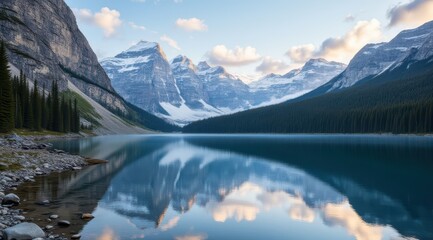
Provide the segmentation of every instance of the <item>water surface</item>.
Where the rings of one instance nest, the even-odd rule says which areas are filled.
[[[60,141],[55,143],[55,147],[89,157],[109,160],[108,164],[88,167],[80,171],[39,178],[36,183],[28,183],[19,190],[26,200],[24,205],[30,217],[44,221],[49,214],[59,214],[61,218],[71,220],[72,225],[66,232],[81,232],[83,239],[256,239],[331,239],[335,240],[356,239],[360,240],[433,239],[433,137],[353,135],[148,135],[144,136],[112,136]],[[54,204],[44,207],[34,207],[33,202],[45,198],[52,200]],[[90,212],[96,217],[88,222],[78,219],[81,212]],[[55,229],[60,233],[66,229]]]

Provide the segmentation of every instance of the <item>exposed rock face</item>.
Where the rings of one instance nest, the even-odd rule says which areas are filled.
[[[186,56],[178,56],[169,63],[168,59],[158,43],[142,41],[134,46],[112,58],[103,59],[101,63],[111,80],[116,91],[128,101],[151,113],[181,125],[197,120],[230,112],[236,109],[240,110],[249,106],[248,95],[248,86],[234,76],[229,74],[221,67],[210,67],[205,61],[196,66]]]
[[[221,66],[212,67],[206,62],[201,62],[196,65],[187,56],[177,56],[169,63],[159,44],[143,41],[112,58],[107,58],[100,62],[112,80],[113,86],[125,99],[146,110],[180,125],[184,125],[197,120],[244,110],[265,105],[279,103],[310,91],[328,81],[343,71],[346,65],[321,59],[310,60],[302,69],[294,70],[284,75],[271,75],[250,85],[245,84],[237,77],[229,73]]]
[[[206,92],[205,87],[203,82],[196,73],[197,72],[197,68],[190,59],[184,56],[179,56],[172,60],[171,64],[171,68],[177,85],[179,89],[182,99],[184,100],[186,105],[190,106],[194,109],[203,108],[204,106],[203,102],[209,102],[209,94]]]
[[[114,91],[108,78],[83,34],[79,30],[73,13],[63,0],[1,0],[0,5],[0,38],[6,41],[9,51],[9,58],[11,63],[23,71],[29,78],[49,87],[54,80],[58,80],[61,89],[66,89],[68,80],[72,82],[83,92],[97,101],[111,108],[125,110],[124,103]]]
[[[296,97],[311,91],[327,82],[345,70],[346,65],[338,62],[330,62],[323,59],[312,59],[305,64],[301,69],[295,69],[284,75],[271,74],[260,80],[250,84],[250,87],[254,93],[253,104],[256,105],[267,105],[279,103]]]
[[[334,79],[321,90],[327,92],[349,87],[368,77],[379,75],[387,70],[399,65],[406,59],[416,51],[416,56],[413,60],[422,60],[431,57],[433,54],[433,21],[425,24],[417,28],[403,31],[388,43],[369,44],[359,51],[351,61],[346,70],[339,76]]]
[[[203,63],[199,63],[199,68],[197,74],[204,83],[205,84],[205,88],[209,95],[209,101],[212,106],[223,109],[235,110],[239,110],[244,109],[250,106],[249,97],[249,87],[239,79],[233,75],[228,73],[224,68],[220,66],[212,67],[208,67],[209,65],[205,62],[201,62]]]
[[[104,59],[101,63],[112,80],[113,85],[118,92],[127,100],[147,111],[154,113],[165,113],[159,103],[163,102],[168,103],[174,106],[180,106],[181,100],[178,90],[176,87],[174,78],[171,72],[169,64],[165,55],[158,44],[149,42],[141,41],[136,45],[112,58]]]

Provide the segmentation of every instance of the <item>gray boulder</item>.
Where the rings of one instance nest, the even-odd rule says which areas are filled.
[[[46,237],[44,232],[40,227],[33,223],[21,223],[19,224],[14,226],[3,230],[3,239],[6,240],[30,240],[36,238],[42,238]]]
[[[19,205],[20,201],[20,198],[16,195],[12,193],[5,195],[2,201],[3,206],[4,205],[8,205],[12,204],[15,205]]]

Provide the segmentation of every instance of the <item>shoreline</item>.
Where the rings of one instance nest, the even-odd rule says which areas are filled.
[[[24,212],[19,205],[13,206],[10,204],[3,204],[3,200],[9,193],[13,193],[23,182],[35,182],[34,177],[48,175],[53,173],[57,173],[71,171],[78,171],[90,164],[86,158],[77,155],[73,155],[57,149],[51,149],[51,145],[43,141],[54,139],[79,138],[84,136],[76,134],[59,135],[21,136],[15,134],[11,134],[0,137],[0,201],[2,204],[0,206],[0,240],[4,240],[3,231],[8,228],[24,222],[31,222],[23,216]],[[46,239],[69,239],[58,235],[51,234],[48,229],[44,229]],[[42,199],[40,205],[50,205],[50,199]],[[43,226],[38,226],[42,229]]]

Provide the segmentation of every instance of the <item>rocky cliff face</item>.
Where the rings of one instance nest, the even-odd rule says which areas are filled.
[[[25,73],[29,78],[49,87],[53,81],[58,80],[61,88],[66,90],[68,80],[78,87],[81,91],[106,107],[126,111],[124,103],[111,86],[110,80],[99,63],[95,55],[83,34],[79,30],[73,13],[63,0],[1,0],[0,5],[0,36],[7,44],[10,62]]]
[[[205,86],[205,90],[209,95],[209,104],[217,108],[222,109],[226,112],[229,111],[246,109],[246,108],[250,107],[249,96],[249,87],[239,79],[233,75],[227,72],[223,67],[219,66],[211,67],[205,62],[201,62],[198,69],[197,74],[202,81]]]
[[[161,101],[178,107],[181,103],[181,99],[169,64],[165,55],[158,44],[149,42],[141,41],[136,45],[112,58],[104,59],[101,63],[112,80],[114,88],[127,100],[145,110],[155,113],[165,113],[160,105]]]
[[[205,103],[209,102],[209,94],[206,92],[204,83],[203,82],[196,73],[197,71],[197,66],[194,65],[190,59],[184,56],[178,56],[171,61],[171,68],[182,99],[184,100],[185,104],[189,106],[194,109],[199,109],[204,107]]]
[[[338,62],[330,62],[324,59],[310,59],[302,68],[293,70],[284,75],[271,74],[260,80],[250,84],[250,87],[254,93],[253,104],[258,105],[267,105],[280,103],[286,100],[292,99],[313,90],[327,82],[345,70],[346,65]]]
[[[417,28],[400,32],[394,39],[387,43],[369,44],[359,51],[351,61],[346,70],[339,76],[334,79],[322,89],[328,92],[353,86],[361,80],[379,75],[387,70],[399,65],[412,54],[416,52],[415,60],[422,60],[430,57],[433,53],[432,49],[433,45],[433,21],[425,24]]]
[[[149,112],[178,124],[183,125],[196,120],[231,112],[235,110],[241,110],[249,106],[248,97],[248,86],[219,66],[211,67],[205,62],[195,65],[186,56],[177,56],[170,63],[159,44],[145,41],[141,41],[135,45],[114,57],[103,59],[101,64],[109,76],[116,91],[128,101]]]
[[[262,106],[279,103],[298,96],[312,90],[333,78],[344,70],[346,65],[334,62],[329,62],[323,59],[315,59],[310,61],[301,69],[294,70],[284,75],[273,74],[250,85],[245,84],[237,77],[229,73],[221,66],[211,66],[206,62],[201,62],[196,65],[187,56],[177,56],[169,63],[159,44],[143,41],[112,58],[107,58],[100,62],[112,80],[113,86],[124,98],[142,108],[179,125],[184,125],[194,121]]]

